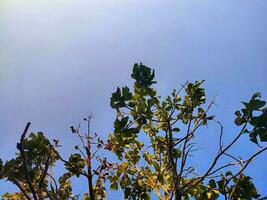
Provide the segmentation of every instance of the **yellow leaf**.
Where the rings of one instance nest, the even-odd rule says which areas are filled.
[[[207,195],[208,199],[211,199],[212,195],[211,192],[207,192]]]

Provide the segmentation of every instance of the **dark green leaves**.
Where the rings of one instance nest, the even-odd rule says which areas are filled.
[[[118,117],[115,121],[114,124],[114,131],[115,133],[124,132],[122,131],[126,129],[127,122],[128,124],[129,117],[125,117],[120,120]]]
[[[72,154],[69,158],[68,163],[65,163],[65,166],[67,170],[73,173],[78,177],[79,177],[82,172],[84,167],[85,167],[85,163],[84,159],[82,159],[81,155],[76,153],[77,154]]]
[[[265,101],[262,101],[258,98],[261,98],[261,93],[255,93],[252,97],[250,101],[247,104],[246,102],[242,102],[245,106],[247,110],[252,111],[256,111],[263,107],[266,103]]]
[[[124,174],[120,182],[121,187],[124,188],[129,185],[131,181],[130,180],[129,176],[126,174],[128,173]]]
[[[246,122],[240,117],[236,117],[235,121],[234,121],[237,126],[240,126],[244,123]]]
[[[126,86],[122,88],[122,95],[125,101],[128,101],[132,99],[132,94],[127,86]]]
[[[214,179],[211,179],[209,182],[209,186],[212,188],[216,188],[216,183]]]
[[[173,128],[172,131],[175,132],[180,132],[180,129],[178,128]]]
[[[261,94],[259,93],[255,93],[252,97],[249,102],[241,102],[246,106],[240,111],[236,111],[235,114],[237,116],[235,120],[235,124],[239,126],[245,124],[243,123],[248,123],[252,126],[252,130],[247,130],[243,133],[248,133],[251,141],[257,144],[259,143],[258,138],[259,138],[261,142],[267,142],[267,115],[266,108],[264,108],[264,107],[266,103],[265,101],[260,100]]]
[[[154,83],[156,83],[156,81],[153,81],[154,77],[155,77],[154,70],[150,69],[152,68],[147,67],[141,63],[139,64],[135,63],[137,64],[134,64],[132,73],[131,77],[136,80],[136,84],[140,87],[148,88],[150,86]]]
[[[233,199],[239,199],[237,198],[244,199],[250,199],[257,198],[260,196],[257,191],[250,177],[248,176],[242,175],[240,179],[240,177],[235,177],[234,180],[235,185],[230,189],[234,189]]]
[[[110,104],[112,108],[118,109],[126,106],[128,101],[130,101],[132,98],[133,97],[132,94],[127,86],[125,87],[123,87],[122,90],[118,87],[116,92],[113,93],[111,99]],[[132,105],[132,103],[128,102],[130,103],[130,108]]]

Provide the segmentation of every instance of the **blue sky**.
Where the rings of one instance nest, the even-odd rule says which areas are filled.
[[[187,80],[191,81],[205,79],[208,99],[216,98],[217,106],[212,110],[224,124],[226,132],[226,141],[238,130],[233,125],[234,112],[241,107],[240,101],[248,99],[252,93],[259,91],[263,93],[263,98],[267,99],[267,0],[261,0],[184,0],[166,1],[148,0],[144,1],[118,0],[95,1],[89,0],[45,0],[1,0],[0,5],[0,121],[1,146],[0,157],[8,159],[14,156],[15,145],[27,121],[32,121],[31,131],[43,130],[50,138],[58,138],[62,140],[65,155],[71,152],[70,145],[74,143],[73,137],[69,132],[69,126],[77,123],[90,112],[95,116],[93,129],[105,138],[112,130],[115,114],[109,107],[110,94],[119,86],[131,84],[130,75],[133,63],[141,61],[156,70],[157,90],[164,95]],[[247,171],[253,177],[261,193],[267,195],[267,175],[264,171],[267,163],[267,154],[259,157]],[[200,153],[202,157],[198,164],[205,167],[209,162],[210,153],[215,147],[211,141],[216,141],[218,130],[211,126],[207,134],[199,139],[204,150]],[[256,151],[255,145],[247,144],[244,139],[232,152],[245,156]],[[0,185],[0,192],[15,189],[3,181]],[[84,186],[78,186],[76,190],[81,191]]]

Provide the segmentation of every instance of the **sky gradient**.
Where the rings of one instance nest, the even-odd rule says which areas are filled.
[[[241,100],[248,100],[254,92],[262,92],[263,98],[267,98],[267,0],[180,0],[166,1],[148,0],[144,1],[118,0],[97,1],[87,0],[22,0],[1,0],[0,5],[0,136],[2,143],[0,153],[0,158],[9,159],[14,155],[16,143],[27,121],[32,121],[31,131],[43,130],[50,138],[59,138],[63,144],[64,154],[68,155],[72,151],[69,147],[75,142],[68,128],[78,123],[82,118],[90,113],[94,115],[93,129],[105,138],[112,130],[115,113],[109,107],[110,94],[119,86],[132,84],[130,77],[132,67],[135,62],[140,62],[155,69],[158,91],[164,96],[187,80],[192,81],[205,79],[208,100],[216,97],[217,106],[212,110],[224,124],[227,135],[226,140],[230,139],[237,130],[233,124],[234,112],[241,107]],[[267,175],[264,171],[267,164],[267,154],[259,157],[246,171],[252,176],[261,193],[267,196]],[[216,139],[219,131],[211,126],[206,136],[199,139],[204,150],[200,154],[202,158],[199,164],[205,166],[209,164],[210,151],[217,147],[210,142]],[[245,156],[256,151],[255,145],[248,145],[244,139],[232,152]],[[1,181],[0,192],[15,189],[10,185]],[[78,192],[83,190],[83,185],[75,188]]]

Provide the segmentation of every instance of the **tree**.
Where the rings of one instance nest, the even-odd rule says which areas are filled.
[[[267,140],[267,109],[263,106],[267,103],[261,100],[261,93],[255,93],[248,102],[243,102],[243,108],[235,112],[236,117],[235,124],[240,127],[240,131],[233,136],[233,140],[225,145],[223,141],[224,132],[223,125],[209,112],[215,101],[206,104],[205,90],[202,86],[204,81],[197,81],[193,83],[187,82],[164,99],[159,96],[153,86],[156,82],[154,71],[141,63],[134,65],[131,77],[135,80],[134,87],[132,91],[126,86],[118,89],[112,95],[110,104],[117,114],[114,124],[114,131],[105,142],[90,132],[90,117],[84,119],[87,123],[87,132],[83,136],[80,131],[80,124],[77,128],[71,127],[72,132],[80,138],[82,145],[74,147],[78,152],[70,156],[69,160],[64,160],[58,150],[59,144],[56,139],[53,145],[46,139],[42,133],[30,134],[29,138],[24,139],[29,127],[28,124],[17,146],[19,152],[14,160],[0,163],[0,171],[1,179],[6,179],[16,185],[21,189],[19,193],[4,195],[10,199],[79,199],[78,195],[73,195],[70,180],[71,176],[84,177],[88,180],[88,193],[84,195],[84,199],[105,199],[105,185],[114,190],[122,189],[125,199],[150,199],[153,193],[161,200],[173,199],[177,200],[186,199],[224,199],[228,200],[249,199],[267,199],[258,193],[250,177],[245,174],[245,170],[255,157],[267,150],[264,144]],[[188,162],[189,156],[195,152],[195,136],[202,133],[199,128],[204,128],[211,123],[215,123],[219,125],[218,151],[212,162],[203,174],[197,174],[195,167]],[[249,137],[250,141],[258,145],[259,150],[246,159],[231,155],[229,151],[241,137]],[[62,161],[66,167],[66,171],[58,181],[54,180],[48,169],[53,166],[56,161]],[[101,149],[110,151],[118,157],[118,163],[112,163],[96,155]],[[92,162],[99,160],[99,165],[92,170]],[[105,184],[108,179],[110,184]],[[225,161],[222,165],[220,161]]]
[[[3,198],[14,200],[20,199],[27,200],[35,199],[36,200],[48,199],[59,200],[78,200],[80,195],[75,195],[72,190],[71,179],[73,176],[86,178],[88,185],[88,190],[83,197],[84,200],[90,199],[101,200],[105,198],[105,186],[104,184],[110,171],[113,167],[112,163],[110,163],[104,158],[99,157],[97,153],[102,149],[109,149],[109,145],[104,143],[96,134],[91,135],[90,130],[91,115],[83,119],[87,125],[86,130],[84,134],[81,133],[81,123],[75,128],[71,125],[71,133],[75,134],[81,141],[81,145],[76,145],[74,148],[78,153],[71,154],[68,160],[65,160],[60,154],[58,149],[61,147],[58,140],[53,140],[53,144],[46,138],[42,132],[34,133],[30,133],[29,137],[25,138],[31,123],[28,123],[21,136],[20,142],[16,145],[19,151],[16,158],[5,162],[5,165],[0,159],[0,179],[4,179],[16,185],[20,191],[15,193],[7,193],[3,195]],[[66,169],[66,172],[56,180],[53,175],[53,168],[58,160],[63,162]],[[94,170],[92,166],[92,161],[99,163]],[[93,151],[92,145],[97,146]],[[93,177],[95,182],[93,184]]]
[[[187,199],[191,198],[200,199],[217,199],[221,194],[226,199],[247,199],[258,198],[259,196],[250,178],[244,174],[244,171],[251,161],[255,157],[267,149],[267,147],[263,148],[244,161],[228,153],[229,149],[244,135],[249,135],[251,141],[259,145],[258,137],[262,143],[267,141],[267,110],[264,108],[265,102],[260,100],[260,93],[255,93],[249,102],[243,102],[245,107],[240,111],[235,112],[236,117],[235,122],[237,126],[241,126],[240,131],[229,144],[224,145],[222,140],[223,136],[223,127],[220,122],[215,121],[215,116],[209,115],[209,111],[214,102],[206,104],[205,90],[201,86],[204,81],[197,81],[193,83],[186,82],[178,91],[174,90],[170,96],[163,100],[158,96],[156,90],[151,86],[156,83],[154,80],[154,71],[141,64],[134,64],[132,76],[135,80],[133,93],[128,87],[118,88],[116,92],[112,94],[111,103],[111,107],[117,111],[117,118],[114,124],[114,133],[110,135],[110,139],[113,143],[113,151],[123,163],[118,169],[115,177],[111,181],[113,187],[117,188],[118,181],[127,199],[149,199],[151,191],[155,191],[159,199]],[[194,136],[199,133],[199,128],[208,125],[212,120],[219,124],[221,128],[220,132],[218,152],[210,166],[203,175],[195,174],[195,168],[187,163],[188,155],[194,152]],[[224,156],[228,156],[230,160],[225,165],[217,166],[218,161]],[[148,138],[146,144],[140,140],[140,134],[145,134]],[[239,166],[240,168],[236,174],[227,170],[232,169],[233,166]],[[217,179],[209,178],[212,176],[217,177]],[[183,98],[180,94],[184,92]]]

